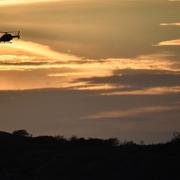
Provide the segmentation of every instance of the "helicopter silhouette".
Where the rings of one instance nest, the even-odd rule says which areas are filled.
[[[6,43],[7,42],[12,43],[11,40],[15,38],[21,39],[20,38],[20,31],[18,31],[17,34],[16,34],[12,32],[0,32],[0,34],[4,34],[0,37],[0,44],[2,42]]]

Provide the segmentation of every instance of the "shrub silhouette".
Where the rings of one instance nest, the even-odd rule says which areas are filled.
[[[12,134],[16,136],[21,136],[26,137],[31,136],[26,130],[22,129],[20,130],[13,131],[13,133]]]

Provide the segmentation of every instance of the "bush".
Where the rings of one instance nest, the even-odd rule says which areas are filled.
[[[26,130],[22,129],[23,130],[17,130],[12,133],[14,135],[18,136],[27,137],[31,136]]]

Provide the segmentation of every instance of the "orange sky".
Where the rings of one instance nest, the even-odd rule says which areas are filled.
[[[12,44],[0,43],[0,112],[4,120],[0,121],[1,128],[10,130],[24,126],[34,133],[49,133],[56,134],[60,130],[66,135],[73,135],[103,137],[115,136],[133,138],[134,132],[139,132],[135,140],[144,139],[148,141],[162,139],[166,139],[171,132],[179,129],[180,125],[177,119],[180,115],[179,111],[180,81],[180,55],[179,10],[180,6],[179,2],[157,1],[146,1],[142,2],[132,1],[120,1],[114,0],[110,2],[105,0],[97,1],[61,1],[57,2],[47,1],[22,1],[9,0],[0,2],[1,31],[21,31],[21,39],[13,40]],[[7,6],[12,4],[17,6]]]

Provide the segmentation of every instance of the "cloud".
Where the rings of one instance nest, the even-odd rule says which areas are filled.
[[[112,92],[102,93],[102,95],[115,95],[113,96],[122,95],[120,96],[127,95],[143,95],[141,96],[146,95],[158,95],[173,94],[179,94],[180,92],[180,86],[172,86],[170,87],[157,87],[147,88],[135,90],[131,89],[126,89],[126,91],[121,90],[121,91]]]
[[[17,41],[11,44],[0,44],[2,50],[0,53],[0,70],[23,70],[40,69],[45,68],[43,69],[54,68],[60,68],[64,65],[68,63],[73,64],[72,62],[78,63],[77,61],[81,62],[82,58],[77,56],[59,52],[52,50],[49,46],[40,44],[38,43],[27,41]]]
[[[143,70],[123,69],[125,70],[120,70],[114,71],[114,73],[112,76],[100,77],[83,78],[80,80],[91,84],[103,84],[122,85],[131,87],[129,89],[131,90],[131,88],[133,89],[152,88],[150,87],[163,86],[180,86],[180,80],[179,82],[180,76],[180,71],[179,73],[169,72],[170,71]]]
[[[180,44],[180,39],[174,39],[176,40],[163,41],[157,44],[157,46],[179,46]],[[177,22],[173,23],[162,23],[159,25],[164,26],[180,26],[180,22]],[[168,0],[171,1],[175,1],[175,2],[180,0]]]
[[[51,87],[68,88],[82,90],[119,90],[123,90],[128,92],[134,90],[141,90],[145,88],[150,88],[166,86],[179,86],[179,75],[180,67],[177,61],[169,59],[169,57],[174,57],[170,54],[166,54],[142,55],[133,59],[115,59],[113,58],[97,60],[89,60],[79,57],[54,51],[47,46],[31,42],[21,42],[8,45],[3,48],[8,50],[9,54],[4,54],[0,53],[0,62],[1,84],[3,84],[0,89],[5,89],[5,85],[12,83],[13,79],[13,84],[18,83],[18,89],[22,89],[27,88],[31,89],[43,87]],[[28,81],[24,80],[34,76],[32,75],[38,71],[44,71],[44,74],[39,74],[35,79],[33,83],[28,84]],[[10,75],[7,77],[1,73],[3,71],[8,71]],[[24,71],[24,75],[19,75],[14,71]],[[14,84],[11,88],[17,89]],[[22,51],[22,55],[20,54],[19,50]],[[40,79],[42,83],[38,83]],[[12,49],[10,52],[8,48]]]
[[[14,43],[6,45],[8,47],[15,49],[17,49],[29,52],[34,54],[43,56],[47,57],[51,59],[51,61],[53,60],[57,61],[58,60],[65,61],[76,60],[80,60],[81,58],[76,56],[63,53],[57,52],[53,50],[48,46],[33,42],[29,41],[25,41],[19,40],[21,41],[17,41]]]
[[[142,69],[145,70],[163,70],[176,72],[180,70],[179,65],[177,61],[173,61],[168,58],[173,57],[173,55],[169,54],[158,54],[142,55],[132,59],[128,58],[113,58],[94,60],[90,60],[80,57],[73,55],[71,55],[54,51],[47,46],[31,42],[22,42],[22,41],[16,44],[8,45],[7,44],[7,48],[14,48],[14,55],[4,55],[0,53],[0,60],[6,61],[5,57],[10,60],[14,62],[14,61],[18,62],[18,60],[21,62],[25,62],[29,61],[36,62],[36,61],[41,62],[48,62],[49,64],[45,66],[40,66],[36,67],[28,66],[22,68],[30,69],[35,68],[55,68],[64,67],[79,68],[84,71],[84,75],[89,72],[92,72],[92,76],[96,76],[96,74],[100,74],[105,71],[110,73],[115,70],[131,69],[138,70]],[[20,50],[31,53],[27,55],[16,55],[16,50]],[[54,76],[60,76],[57,72]],[[97,73],[93,74],[93,71]],[[19,69],[18,65],[17,63],[17,66]]]
[[[180,26],[180,22],[175,22],[177,23],[162,23],[159,25],[164,26]]]
[[[126,69],[122,70],[114,71],[113,75],[111,76],[84,78],[78,79],[76,81],[81,83],[80,89],[81,87],[83,90],[83,84],[85,88],[85,89],[89,87],[94,87],[98,86],[109,85],[110,88],[111,86],[112,91],[107,91],[101,92],[102,95],[115,95],[113,96],[122,95],[120,96],[127,95],[156,95],[173,94],[180,93],[180,73],[178,72],[165,71],[145,70],[138,70]]]
[[[180,44],[180,39],[174,39],[176,40],[163,41],[157,44],[157,46],[179,46]]]
[[[117,77],[111,77],[116,70],[130,69],[139,71],[143,70],[147,71],[154,70],[178,72],[180,68],[178,60],[173,57],[176,52],[168,53],[161,52],[157,53],[159,49],[150,45],[154,42],[159,42],[162,37],[162,32],[159,31],[160,27],[156,25],[162,21],[162,17],[169,22],[170,20],[165,10],[167,9],[171,12],[176,10],[169,8],[169,3],[146,3],[124,2],[113,0],[110,2],[102,3],[97,0],[93,1],[89,0],[87,1],[73,1],[70,3],[63,2],[59,3],[45,3],[38,5],[32,5],[1,8],[1,28],[10,30],[18,29],[22,29],[23,34],[22,38],[30,41],[16,41],[6,49],[1,44],[2,51],[0,59],[0,70],[10,72],[11,76],[7,79],[4,75],[2,80],[12,82],[11,78],[19,84],[18,88],[39,88],[39,84],[43,84],[43,87],[47,86],[64,87],[64,82],[66,82],[66,87],[82,90],[105,90],[123,90],[128,89],[134,90],[135,86],[139,90],[143,88],[150,88],[164,85],[165,86],[177,86],[176,78],[172,78],[166,76],[162,76],[163,80],[167,77],[169,80],[161,83],[154,79],[161,79],[160,75],[153,76],[149,75],[145,75],[148,82],[135,74],[134,85],[132,76],[125,75],[117,78],[117,82],[111,82],[104,80],[104,82],[87,82],[81,78],[94,78],[103,77],[113,81]],[[34,80],[33,86],[28,86],[28,80],[37,70],[47,72],[40,76],[36,76],[37,80]],[[16,71],[24,71],[24,77],[14,77]],[[147,22],[147,17],[151,17],[151,23]],[[62,68],[71,69],[66,72],[62,71]],[[23,78],[27,80],[20,83]],[[135,36],[140,33],[142,36]],[[43,82],[39,83],[40,78]],[[26,73],[27,71],[32,73]]]
[[[167,39],[175,33],[172,30],[168,33],[162,33],[158,24],[164,19],[166,19],[168,23],[171,19],[167,14],[167,8],[170,14],[171,13],[179,14],[179,9],[169,7],[169,3],[165,1],[161,3],[153,3],[149,2],[140,4],[136,2],[124,2],[113,0],[110,2],[107,1],[102,3],[97,0],[76,1],[72,0],[70,3],[65,0],[63,2],[51,3],[45,3],[38,5],[21,6],[1,8],[1,20],[0,29],[8,31],[13,30],[22,29],[25,38],[31,41],[47,44],[54,49],[61,52],[66,52],[70,51],[74,54],[84,57],[94,59],[121,58],[131,58],[143,54],[151,54],[158,51],[150,45],[154,42],[159,42],[161,38]],[[151,22],[147,21],[147,17],[151,17]],[[141,36],[137,36],[135,35],[141,34]]]
[[[145,107],[135,108],[124,110],[111,111],[107,112],[101,112],[93,115],[89,115],[81,118],[84,119],[96,119],[94,120],[101,119],[105,119],[120,118],[124,118],[141,116],[145,114],[154,113],[160,113],[164,112],[171,111],[179,110],[180,108],[179,106],[148,106],[150,107]]]

